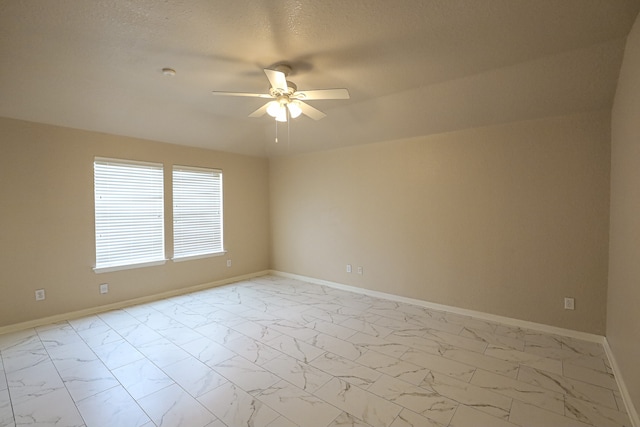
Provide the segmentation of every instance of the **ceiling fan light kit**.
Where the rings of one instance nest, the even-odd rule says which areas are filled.
[[[287,122],[289,118],[296,118],[303,114],[315,120],[320,120],[327,115],[303,101],[337,99],[350,99],[348,89],[324,89],[305,91],[298,91],[297,86],[285,78],[291,73],[291,67],[285,64],[281,64],[272,69],[263,69],[270,83],[269,94],[212,91],[213,95],[255,97],[273,99],[249,115],[249,117],[262,117],[265,113],[281,122]]]

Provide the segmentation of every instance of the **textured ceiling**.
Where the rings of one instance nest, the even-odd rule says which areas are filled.
[[[270,156],[326,149],[556,115],[611,108],[626,37],[640,8],[639,0],[267,0],[82,0],[0,0],[0,116],[260,156]],[[304,116],[278,128],[279,144],[274,143],[275,120],[246,117],[264,103],[264,99],[215,97],[210,90],[266,92],[269,84],[261,69],[282,62],[289,62],[295,71],[289,78],[301,89],[348,87],[351,100],[309,102],[329,116],[317,122]],[[169,78],[161,73],[162,67],[174,67],[178,75]]]

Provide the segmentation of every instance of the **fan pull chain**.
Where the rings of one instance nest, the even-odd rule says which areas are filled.
[[[288,121],[287,119],[287,150],[290,150],[290,127],[291,117],[287,108]]]
[[[278,122],[279,121],[275,120],[276,125],[275,140],[276,145],[278,142]]]

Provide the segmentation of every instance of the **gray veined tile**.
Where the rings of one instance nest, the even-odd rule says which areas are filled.
[[[348,342],[323,333],[320,333],[307,341],[309,344],[326,351],[334,353],[351,360],[354,360],[361,356],[367,350]]]
[[[139,321],[124,310],[115,310],[107,312],[98,314],[101,320],[102,320],[112,328],[117,331],[120,329],[137,324]]]
[[[495,417],[506,420],[508,417],[512,399],[489,390],[458,380],[437,372],[431,372],[425,379],[422,386],[432,389],[441,395],[449,398],[465,405],[472,407]]]
[[[425,352],[438,355],[442,355],[447,349],[451,348],[451,345],[445,344],[440,341],[426,338],[422,336],[418,336],[411,334],[405,334],[401,332],[395,332],[386,336],[383,340],[393,343],[408,347]],[[399,355],[395,356],[399,358]]]
[[[366,388],[381,376],[382,374],[353,361],[331,353],[326,353],[311,362],[311,366],[315,367],[335,377],[350,383],[356,385]]]
[[[114,369],[127,364],[144,358],[144,356],[135,348],[130,344],[124,340],[120,340],[100,346],[94,348],[93,350],[96,354],[109,369]]]
[[[27,329],[11,333],[0,335],[0,351],[14,351],[31,349],[34,344],[36,344],[42,347],[39,337],[35,329]]]
[[[239,426],[266,427],[272,422],[280,416],[277,412],[232,383],[225,383],[219,387],[199,397],[198,400],[207,408],[228,426]]]
[[[385,354],[394,357],[400,357],[410,348],[406,345],[395,343],[382,338],[376,337],[359,332],[350,337],[347,341],[359,347]]]
[[[77,333],[84,332],[87,334],[84,336],[91,336],[92,334],[99,333],[103,332],[111,328],[101,319],[97,315],[93,315],[80,318],[69,320],[68,322],[74,329]]]
[[[464,327],[459,335],[471,339],[487,344],[510,348],[522,351],[525,346],[525,340],[504,335],[500,335],[485,329],[477,329],[470,327]]]
[[[462,329],[464,325],[457,324],[457,323],[450,322],[445,318],[438,319],[428,318],[416,316],[409,316],[408,323],[414,323],[420,325],[424,328],[438,330],[449,333],[454,334],[459,334]]]
[[[615,410],[591,403],[576,399],[568,396],[565,401],[566,406],[565,411],[566,416],[594,426],[613,427],[632,427],[631,421],[626,413]]]
[[[535,343],[526,343],[524,351],[528,353],[544,356],[587,368],[597,370],[604,372],[610,372],[607,359],[605,358],[592,356],[576,352],[567,348],[555,347],[548,347]]]
[[[174,383],[165,373],[147,359],[141,359],[111,371],[114,375],[134,399],[139,399],[153,393]]]
[[[429,308],[411,304],[398,304],[398,310],[399,310],[413,316],[420,316],[437,320],[445,319],[446,312],[434,310]]]
[[[245,336],[242,336],[226,344],[225,347],[252,362],[258,365],[262,365],[272,359],[282,354],[282,353],[270,346]]]
[[[73,328],[72,328],[67,320],[62,320],[60,321],[41,325],[34,327],[39,336],[40,334],[49,330],[57,330],[66,329],[73,330]]]
[[[70,368],[77,366],[78,363],[88,362],[93,361],[98,359],[97,355],[91,350],[87,344],[82,341],[72,344],[70,344],[57,347],[53,347],[48,350],[51,359],[59,371],[63,371]]]
[[[346,412],[342,412],[335,420],[326,427],[372,427],[372,426]]]
[[[64,388],[56,390],[51,393],[13,405],[13,409],[16,425],[54,426],[77,427],[83,426],[84,422],[77,409],[68,392]]]
[[[285,381],[280,381],[262,392],[255,397],[289,419],[297,423],[306,427],[325,427],[341,413],[340,410],[315,396],[300,389]]]
[[[606,358],[605,350],[602,344],[598,343],[590,342],[577,339],[569,337],[562,337],[562,347],[569,350],[582,355],[595,357]]]
[[[78,334],[67,322],[54,328],[43,330],[45,331],[38,331],[40,339],[46,348],[58,347],[59,346],[82,342],[82,338]]]
[[[321,370],[284,354],[264,364],[262,367],[268,370],[283,379],[308,392],[313,393],[332,378],[332,376]]]
[[[465,349],[455,348],[450,348],[444,352],[443,357],[478,368],[479,368],[505,376],[513,378],[516,378],[518,371],[519,365],[515,363]]]
[[[299,427],[299,424],[296,423],[288,419],[283,416],[280,416],[274,420],[270,423],[269,423],[267,427]],[[221,427],[227,427],[222,425],[221,425]]]
[[[195,358],[191,357],[172,364],[163,368],[164,372],[168,375],[185,390],[194,397],[198,397],[214,389],[228,381],[209,367]]]
[[[613,374],[591,369],[565,362],[563,365],[563,370],[564,376],[573,379],[582,381],[591,384],[607,388],[611,390],[618,390],[617,384]]]
[[[31,369],[12,372],[7,374],[6,383],[11,396],[11,403],[15,405],[37,397],[41,397],[60,389],[64,389],[64,384],[53,364],[51,362],[38,365]],[[3,387],[5,391],[7,387]]]
[[[524,336],[525,344],[528,345],[535,345],[547,348],[551,348],[562,349],[562,337],[554,334],[550,334],[534,331],[529,330],[525,330]]]
[[[142,323],[137,324],[120,329],[119,334],[127,341],[134,346],[138,346],[146,344],[164,338],[160,334],[153,329],[146,325]]]
[[[91,330],[87,330],[79,331],[78,333],[89,347],[92,348],[98,347],[106,344],[121,340],[122,336],[113,329],[109,328],[100,332],[94,333],[95,331]]]
[[[471,384],[487,389],[514,399],[532,404],[542,409],[548,410],[563,415],[564,413],[564,395],[560,393],[555,392],[527,383],[478,369],[471,380]]]
[[[507,348],[490,345],[485,351],[485,355],[511,362],[517,363],[558,374],[562,374],[562,362],[559,360]]]
[[[486,349],[487,343],[476,339],[464,337],[461,332],[458,336],[450,333],[431,329],[427,329],[422,336],[425,338],[437,341],[453,346],[481,353]]]
[[[239,323],[233,326],[233,329],[260,342],[266,342],[279,336],[283,334],[270,328],[269,327],[253,321],[244,321],[246,322]]]
[[[427,353],[412,349],[409,349],[400,359],[425,368],[431,371],[439,372],[451,377],[459,379],[466,382],[470,380],[476,368],[470,365],[462,363],[440,356]]]
[[[449,425],[451,427],[516,427],[516,425],[503,419],[498,418],[465,405],[460,405]],[[521,426],[531,426],[528,424],[524,424]]]
[[[402,407],[377,396],[371,393],[338,378],[334,378],[318,390],[315,395],[344,411],[360,419],[373,426],[389,427],[400,412]]]
[[[136,318],[140,317],[144,317],[151,313],[156,311],[149,302],[145,304],[140,304],[128,307],[123,308],[123,310],[132,316]]]
[[[399,414],[393,422],[390,427],[445,427],[447,424],[442,424],[418,414],[408,409],[404,408]]]
[[[50,363],[50,357],[41,342],[39,341],[30,344],[31,349],[19,350],[12,349],[2,351],[2,357],[6,374],[16,371],[30,369],[39,365]]]
[[[413,324],[407,322],[403,320],[395,319],[381,316],[373,322],[375,325],[379,325],[391,329],[396,332],[400,332],[404,334],[413,334],[418,336],[422,336],[425,332],[425,327],[421,325]]]
[[[116,386],[87,398],[77,403],[77,407],[88,426],[95,427],[109,427],[118,426],[145,427],[151,420],[127,392],[120,386]]]
[[[213,366],[212,367],[216,372],[240,387],[248,393],[254,394],[271,386],[280,380],[277,376],[259,366],[252,363],[240,356],[237,356]]]
[[[216,417],[191,396],[175,384],[158,391],[139,400],[138,403],[158,427],[203,427],[215,421]]]
[[[330,322],[326,322],[322,320],[315,320],[310,322],[305,325],[306,327],[317,331],[336,338],[344,340],[348,338],[356,333],[353,329]]]
[[[389,401],[402,406],[415,412],[425,417],[445,425],[449,423],[458,405],[456,401],[447,398],[437,393],[431,389],[419,387],[391,377],[384,375],[368,388],[369,391]]]
[[[8,389],[0,389],[0,426],[15,427],[15,422]]]
[[[74,367],[61,372],[60,374],[69,393],[75,401],[79,401],[85,398],[118,385],[120,384],[108,369],[107,369],[101,361],[97,360],[92,362],[80,363]]]
[[[178,304],[168,311],[162,311],[166,314],[183,325],[191,328],[195,328],[201,325],[208,323],[209,321],[207,317],[199,313],[188,308],[181,304]]]
[[[403,360],[372,351],[368,351],[356,360],[356,362],[380,372],[415,385],[419,385],[430,371],[426,368],[413,364]]]
[[[205,325],[199,327],[195,329],[198,333],[205,337],[218,343],[223,345],[231,341],[244,335],[224,325],[217,322],[212,322]]]
[[[175,344],[164,338],[137,346],[138,350],[151,361],[159,367],[162,368],[165,366],[172,364],[190,357],[190,354]]]
[[[275,322],[265,322],[265,325],[281,333],[290,337],[298,339],[303,341],[311,338],[318,334],[319,332],[301,325],[295,323],[291,321],[282,319]]]
[[[237,356],[237,354],[223,346],[207,338],[202,338],[189,342],[181,347],[188,352],[188,353],[209,366],[211,366]],[[174,363],[180,360],[175,360]]]
[[[376,316],[371,320],[373,321],[368,321],[361,318],[355,317],[351,317],[344,320],[340,324],[353,330],[377,337],[383,338],[393,332],[393,329],[371,323],[379,318],[379,316]]]
[[[509,337],[519,339],[524,341],[526,335],[530,332],[535,332],[528,329],[516,326],[501,324],[497,324],[493,332],[498,335],[506,336]]]
[[[531,384],[539,386],[549,390],[582,400],[598,404],[615,409],[619,409],[615,398],[615,392],[609,389],[547,372],[524,366],[519,369],[518,380]]]
[[[393,308],[393,304],[385,304],[385,307],[380,307],[375,305],[366,311],[369,313],[375,314],[385,318],[401,322],[408,323],[411,316],[408,314],[399,310],[397,306]]]
[[[551,426],[574,427],[589,427],[590,425],[562,415],[542,409],[530,404],[514,400],[509,418],[509,421],[520,426],[535,427],[547,427]]]
[[[167,327],[157,329],[157,332],[170,341],[177,345],[182,345],[194,340],[204,337],[202,335],[194,330],[179,323],[176,322]]]
[[[269,341],[267,344],[273,347],[283,353],[291,356],[306,363],[312,361],[325,352],[325,351],[303,341],[299,339],[293,338],[287,335],[282,335]]]
[[[469,316],[448,312],[446,312],[444,318],[450,323],[458,324],[460,326],[478,330],[485,330],[491,332],[495,332],[499,325],[495,323],[481,319],[476,318]]]

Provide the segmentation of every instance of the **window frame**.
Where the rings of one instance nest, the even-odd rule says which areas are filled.
[[[224,182],[223,171],[217,168],[199,167],[173,164],[172,169],[172,194],[173,252],[172,261],[179,262],[197,259],[221,256],[226,254],[224,243]],[[213,229],[207,231],[213,233],[209,236],[212,240],[211,246],[207,248],[204,242],[199,247],[207,250],[195,250],[196,245],[193,233],[190,237],[188,230],[181,230],[179,224],[186,219],[182,216],[181,211],[189,200],[196,200],[194,197],[183,198],[186,189],[192,197],[194,191],[199,192],[213,191],[213,200],[207,200],[207,207],[200,203],[187,206],[190,210],[191,228],[196,225],[194,217],[200,216],[199,222],[211,222]],[[202,219],[202,212],[206,207],[219,210],[207,219]],[[176,185],[190,183],[206,184],[199,187],[194,187],[187,189],[183,188],[177,189]],[[189,174],[201,174],[201,178],[197,179],[193,176],[189,178],[183,177],[176,177],[182,173]],[[204,183],[202,177],[210,175],[215,180],[211,183]],[[181,241],[187,241],[185,247],[181,247]],[[199,196],[197,200],[203,200]],[[178,203],[183,204],[179,208]],[[204,226],[201,230],[208,227]],[[190,246],[191,251],[187,250]],[[198,239],[202,242],[202,238]]]
[[[113,158],[95,157],[93,165],[94,171],[94,212],[95,264],[93,270],[97,273],[109,272],[164,264],[166,260],[165,215],[165,187],[164,164]],[[113,237],[112,251],[115,246],[114,255],[109,255],[109,247],[99,235],[108,221],[102,217],[122,218],[135,213],[141,216],[147,215],[152,218],[131,222],[127,217],[127,223],[119,228],[115,226],[114,234],[137,233],[145,239],[137,241],[139,245],[129,245],[129,256],[136,252],[145,252],[147,256],[132,256],[127,259],[124,255],[128,250],[122,250],[128,237]],[[146,203],[142,209],[126,212],[123,207],[125,198],[134,199]],[[114,200],[122,205],[103,208],[99,197],[112,196]],[[103,185],[118,185],[125,185],[119,189],[120,193],[116,192],[109,194],[103,192],[107,190]],[[100,168],[105,169],[110,166],[123,169],[103,170],[104,174],[113,173],[111,182],[106,175],[99,175]],[[138,188],[126,186],[137,179],[140,184]],[[142,230],[142,225],[151,227],[146,234]],[[145,168],[150,173],[145,177],[142,172]],[[124,173],[125,168],[131,168],[130,173]],[[135,169],[140,173],[132,173]]]

